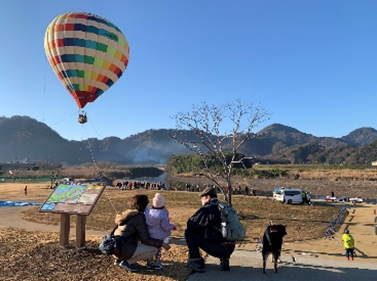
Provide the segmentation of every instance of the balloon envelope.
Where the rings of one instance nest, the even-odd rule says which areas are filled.
[[[75,100],[79,108],[83,108],[88,102],[92,102],[102,94],[110,87],[121,77],[127,66],[129,58],[129,45],[124,35],[119,28],[107,20],[99,16],[87,13],[66,13],[55,18],[49,25],[45,33],[44,44],[46,54],[50,64],[57,76]]]

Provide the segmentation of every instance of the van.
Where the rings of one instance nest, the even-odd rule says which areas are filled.
[[[283,203],[292,204],[303,204],[302,191],[301,189],[284,189],[280,191],[280,194],[276,194],[275,199],[276,200]]]
[[[276,199],[277,195],[280,195],[283,189],[284,191],[285,187],[276,187],[275,189],[274,187],[273,194],[273,198]]]

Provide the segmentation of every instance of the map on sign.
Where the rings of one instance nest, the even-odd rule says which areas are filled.
[[[98,185],[92,185],[70,184],[61,184],[56,187],[52,193],[44,203],[39,211],[44,212],[67,214],[85,215],[89,215],[99,198],[103,191],[106,186]]]

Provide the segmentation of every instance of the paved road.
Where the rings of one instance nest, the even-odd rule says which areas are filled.
[[[60,232],[60,225],[55,225],[57,226],[51,225],[39,224],[27,221],[20,219],[19,214],[29,208],[36,208],[34,207],[0,207],[0,225],[3,226],[18,228],[25,229],[33,231],[54,232]],[[91,235],[100,235],[102,236],[108,234],[107,232],[90,230],[86,230],[86,234]],[[70,233],[75,234],[76,229],[71,227]]]
[[[278,273],[273,273],[273,265],[267,262],[267,274],[262,274],[262,259],[261,254],[254,251],[246,250],[236,250],[232,256],[230,262],[231,270],[227,272],[220,271],[219,259],[211,257],[207,258],[206,263],[206,271],[203,273],[195,273],[189,277],[188,281],[209,281],[207,280],[226,281],[235,280],[239,281],[246,280],[267,280],[290,281],[294,280],[317,281],[331,280],[334,281],[339,280],[346,281],[351,280],[353,281],[358,280],[362,281],[377,280],[377,263],[365,261],[360,259],[352,262],[345,261],[345,259],[340,260],[328,259],[319,257],[305,256],[297,257],[296,262],[293,262],[291,256],[282,256],[282,262],[278,266]]]

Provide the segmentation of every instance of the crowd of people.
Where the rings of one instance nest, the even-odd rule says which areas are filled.
[[[159,182],[139,181],[127,181],[129,180],[122,181],[118,180],[115,186],[120,190],[127,190],[138,189],[157,190],[163,190],[167,189],[167,188],[163,182]]]
[[[202,192],[206,187],[211,187],[216,189],[214,185],[204,185],[204,188],[198,184],[197,185],[186,183],[183,188],[180,184],[176,187],[172,185],[170,186],[166,186],[165,183],[161,182],[136,181],[127,180],[118,180],[115,185],[117,189],[122,190],[142,189],[151,190],[170,190],[179,191],[198,192]],[[243,189],[240,185],[236,188],[232,188],[233,194],[237,195],[256,196],[256,192],[255,188],[250,188],[246,185]],[[220,188],[217,188],[217,193],[221,192]],[[228,189],[225,190],[228,191]]]

